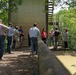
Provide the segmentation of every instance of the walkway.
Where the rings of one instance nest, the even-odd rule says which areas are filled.
[[[69,71],[72,75],[76,75],[76,52],[66,51],[53,51],[53,52],[56,56],[63,64]]]
[[[38,73],[37,62],[37,56],[36,54],[33,58],[30,54],[30,48],[29,47],[26,47],[19,49],[16,51],[11,51],[14,53],[10,54],[5,53],[3,57],[3,60],[0,61],[0,75],[38,75],[37,71]]]
[[[69,49],[66,50],[64,49],[61,50],[61,47],[58,47],[58,50],[52,50],[53,48],[54,47],[49,47],[49,50],[50,48],[55,55],[56,55],[56,56],[63,64],[69,71],[72,75],[76,75],[76,51],[69,51]]]
[[[18,51],[13,51],[13,54],[9,54],[5,53],[3,57],[3,60],[0,61],[0,75],[38,75],[38,67],[37,69],[38,65],[37,66],[38,62],[38,58],[36,54],[33,58],[30,54],[30,49],[31,51],[30,47],[23,47],[23,48],[16,50]],[[76,52],[62,51],[52,51],[56,56],[63,64],[71,73],[72,75],[76,75]]]

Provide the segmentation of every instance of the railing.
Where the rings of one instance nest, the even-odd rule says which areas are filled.
[[[64,47],[64,42],[61,35],[60,36],[59,34],[58,39],[57,45],[62,47],[63,49]],[[50,36],[48,39],[48,46],[54,46],[55,44],[55,37],[53,42],[50,41]],[[68,49],[72,49],[71,46],[71,40],[72,42],[71,38],[73,37],[69,36],[68,37]]]
[[[38,44],[39,44],[38,47],[38,60],[39,66],[38,64],[39,68],[39,74],[37,75],[72,75],[70,73],[63,65],[52,52],[52,51],[48,49],[48,47],[42,42],[43,41],[39,39]]]

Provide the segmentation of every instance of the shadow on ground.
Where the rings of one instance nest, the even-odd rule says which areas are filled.
[[[2,64],[0,60],[0,75],[38,75],[38,64],[37,66],[38,62],[38,58],[36,57],[34,57],[30,55],[26,55],[22,54],[24,55],[20,55],[17,57],[12,56],[14,57],[8,57],[4,58],[7,60],[2,60]],[[8,63],[8,61],[9,61],[9,62]]]
[[[62,51],[53,51],[52,49],[52,52],[56,55],[64,55],[62,56],[68,55],[76,57],[76,51],[64,51],[66,50]]]

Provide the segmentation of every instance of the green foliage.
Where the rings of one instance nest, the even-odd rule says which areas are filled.
[[[7,8],[11,11],[9,12],[17,11],[18,7],[18,5],[21,5],[23,1],[24,0],[10,0],[8,1],[9,5],[9,8]]]
[[[49,30],[53,29],[53,25],[49,25],[48,27],[48,31],[51,31]]]
[[[18,9],[18,5],[21,5],[23,0],[0,0],[0,17],[3,21],[3,23],[7,25],[8,23],[8,15],[10,11],[10,13],[17,10]]]
[[[8,23],[8,12],[5,10],[3,10],[3,13],[0,13],[0,17],[3,21],[3,22],[6,26]]]
[[[55,5],[59,5],[62,6],[64,4],[69,5],[67,6],[72,7],[76,9],[76,0],[54,0],[55,4]]]
[[[3,10],[7,10],[8,6],[8,0],[0,0],[0,11]]]
[[[72,8],[68,10],[61,10],[59,13],[55,14],[60,16],[60,19],[62,23],[63,27],[61,28],[67,28],[69,33],[69,36],[71,36],[70,39],[69,38],[71,48],[76,49],[76,40],[75,42],[76,38],[76,35],[75,37],[76,33],[76,13],[75,9]]]
[[[24,0],[0,0],[0,11],[4,10],[8,11],[10,8],[11,12],[17,10],[18,9],[18,5],[21,5],[23,1]]]
[[[69,7],[73,7],[76,8],[76,0],[68,0],[65,2],[68,6],[69,4]]]

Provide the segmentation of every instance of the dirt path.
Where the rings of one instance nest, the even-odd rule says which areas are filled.
[[[37,61],[37,56],[36,54],[33,58],[30,54],[30,48],[26,47],[28,48],[23,47],[25,48],[18,49],[17,51],[13,51],[12,50],[13,54],[9,54],[5,53],[3,57],[3,60],[0,60],[0,75],[38,75]]]
[[[30,50],[32,50],[28,47],[24,47],[17,50],[18,51],[13,51],[13,54],[11,54],[5,53],[3,57],[3,60],[0,60],[0,75],[38,75],[38,58],[36,54],[33,58],[30,54]],[[76,52],[72,53],[74,52],[68,52],[70,53],[63,51],[53,51],[53,52],[57,57],[63,64],[71,73],[72,75],[76,75]]]
[[[76,75],[76,51],[72,52],[70,51],[53,51],[53,52],[56,56],[63,64],[69,71],[72,75]]]

